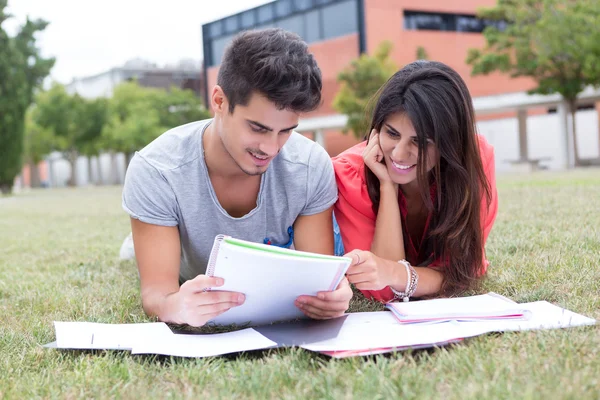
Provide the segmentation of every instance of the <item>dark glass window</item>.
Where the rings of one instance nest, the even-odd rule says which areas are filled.
[[[296,15],[291,17],[290,17],[277,21],[277,26],[288,31],[296,33],[304,38],[305,36],[304,24],[304,20],[303,15]]]
[[[357,5],[356,0],[347,0],[342,2],[337,3],[327,6],[322,9],[323,25],[323,31],[324,39],[331,38],[344,35],[358,31],[357,10]]]
[[[255,20],[255,14],[254,10],[250,10],[243,13],[241,17],[241,26],[243,29],[247,29],[251,27],[256,23]]]
[[[294,0],[294,5],[296,10],[303,11],[311,8],[312,6],[312,0]]]
[[[451,14],[410,12],[405,12],[404,19],[404,25],[406,30],[429,30],[448,31],[455,30],[455,20]]]
[[[237,32],[239,28],[237,14],[236,16],[232,16],[227,18],[224,20],[225,24],[225,31],[228,33],[232,33]]]
[[[493,21],[480,19],[473,15],[442,13],[436,13],[412,11],[404,11],[404,28],[408,30],[425,30],[448,31],[468,32],[481,33],[488,26],[494,26],[500,30],[506,29],[506,21]]]
[[[292,11],[292,5],[291,0],[280,0],[275,3],[276,16],[279,17],[284,17],[289,15]]]
[[[322,30],[321,23],[320,14],[319,10],[314,10],[306,13],[305,16],[305,34],[304,39],[309,43],[321,40],[322,38]]]
[[[209,33],[210,37],[216,37],[222,34],[223,32],[222,25],[222,21],[218,21],[211,23],[209,26]]]
[[[225,49],[232,39],[234,35],[230,35],[216,39],[214,39],[211,44],[212,50],[212,59],[213,65],[219,65]]]
[[[273,8],[271,3],[258,8],[258,22],[260,23],[264,23],[270,21],[274,18]]]

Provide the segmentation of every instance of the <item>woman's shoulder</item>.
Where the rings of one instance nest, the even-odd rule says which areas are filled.
[[[494,158],[494,148],[487,140],[483,135],[479,134],[477,135],[479,150],[484,166],[491,160],[492,162]]]
[[[332,158],[332,160],[336,176],[336,180],[343,182],[347,180],[355,181],[358,177],[362,181],[364,181],[364,164],[362,156],[362,152],[366,146],[366,142],[361,142],[337,155]]]

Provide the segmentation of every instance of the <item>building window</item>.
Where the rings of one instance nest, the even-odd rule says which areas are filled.
[[[255,14],[254,10],[250,10],[245,12],[244,12],[241,17],[241,25],[242,29],[246,29],[250,28],[256,23],[255,18]]]
[[[233,16],[225,19],[225,31],[228,33],[232,33],[238,31],[239,27],[238,26],[238,20],[237,16]]]
[[[209,53],[207,57],[208,67],[220,64],[224,49],[234,35],[242,31],[255,29],[256,30],[273,27],[278,27],[298,34],[308,43],[329,39],[358,32],[358,0],[278,0],[211,23],[202,27],[206,35],[204,42],[205,47]]]
[[[437,13],[414,11],[404,11],[404,28],[407,30],[424,30],[447,31],[468,32],[481,33],[487,26],[494,26],[500,30],[506,29],[506,21],[495,21],[480,19],[474,15],[443,13]]]
[[[321,19],[319,10],[314,10],[306,13],[305,16],[305,34],[304,39],[309,43],[311,43],[322,39],[323,36],[322,29]]]
[[[322,11],[323,31],[324,39],[332,38],[356,32],[358,29],[357,5],[356,0],[347,0],[339,3],[332,4],[323,8]]]
[[[222,21],[218,21],[211,23],[209,27],[209,33],[211,37],[216,37],[221,35],[223,30],[222,29]]]
[[[280,0],[274,3],[277,17],[285,17],[289,15],[292,11],[292,7],[291,0]]]
[[[302,37],[305,38],[304,20],[303,15],[298,15],[290,17],[277,21],[277,26],[285,30],[296,33]]]
[[[230,35],[223,37],[219,38],[212,41],[212,61],[213,65],[217,65],[221,63],[221,59],[223,55],[224,51],[226,47],[231,41],[234,35]]]
[[[294,0],[294,6],[296,10],[302,11],[310,9],[312,6],[312,0]]]
[[[270,3],[258,8],[258,22],[262,24],[263,23],[270,21],[274,18],[272,3]]]

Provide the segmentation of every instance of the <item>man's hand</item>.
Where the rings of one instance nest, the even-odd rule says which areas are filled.
[[[295,304],[304,314],[313,319],[329,319],[342,316],[348,308],[350,300],[353,294],[347,279],[343,278],[335,291],[330,291],[320,292],[315,296],[300,296],[296,299]]]
[[[212,319],[233,307],[241,305],[245,300],[244,294],[236,292],[224,291],[205,291],[205,289],[222,286],[224,283],[223,278],[211,277],[204,275],[198,275],[197,277],[184,283],[178,291],[167,296],[166,301],[170,306],[171,312],[174,317],[173,322],[190,325],[196,327],[202,326]]]
[[[350,283],[354,284],[358,290],[381,290],[387,286],[398,287],[404,287],[406,284],[406,274],[402,275],[404,268],[396,262],[383,259],[368,251],[354,250],[344,256],[354,259],[347,271],[346,275]]]

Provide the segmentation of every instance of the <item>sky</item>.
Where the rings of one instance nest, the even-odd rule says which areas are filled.
[[[56,57],[56,63],[51,73],[51,79],[65,84],[71,82],[73,78],[94,75],[124,64],[127,60],[141,58],[159,65],[174,64],[183,59],[202,60],[202,45],[201,24],[208,22],[267,3],[273,0],[170,0],[166,1],[152,0],[8,0],[7,12],[14,17],[4,23],[3,27],[12,37],[28,15],[32,19],[41,18],[51,23],[38,37],[38,45],[43,55]]]

